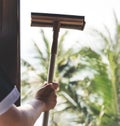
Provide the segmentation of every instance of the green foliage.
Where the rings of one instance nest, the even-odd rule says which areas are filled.
[[[68,49],[64,49],[64,40],[68,32],[66,32],[61,36],[58,47],[58,51],[56,63],[55,81],[59,82],[60,86],[58,93],[58,104],[56,108],[52,113],[51,120],[52,123],[51,126],[59,126],[63,125],[68,126],[78,125],[91,126],[119,126],[119,116],[120,108],[119,104],[120,98],[119,99],[120,91],[120,47],[120,31],[120,26],[115,17],[116,21],[116,33],[113,39],[107,27],[105,27],[107,32],[107,36],[101,32],[96,30],[95,31],[98,37],[100,37],[102,42],[104,42],[104,46],[102,50],[98,53],[89,47],[86,47],[79,49],[74,50],[72,47]],[[48,62],[49,57],[50,53],[50,45],[48,40],[43,30],[42,29],[41,33],[44,43],[44,52],[42,52],[39,46],[34,42],[34,47],[36,51],[36,55],[33,59],[38,61],[39,66],[36,67],[24,59],[22,59],[22,63],[26,68],[27,72],[32,72],[36,73],[37,79],[36,88],[28,92],[32,92],[38,88],[38,83],[43,82],[47,80]],[[24,78],[22,82],[23,87],[25,90],[30,89],[34,87],[30,82],[28,78]],[[24,91],[24,100],[29,93]],[[42,67],[40,72],[37,71],[41,65]],[[108,61],[106,63],[104,59]],[[64,114],[64,119],[63,117]]]

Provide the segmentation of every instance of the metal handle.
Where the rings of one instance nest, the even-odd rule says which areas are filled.
[[[53,41],[51,49],[51,55],[49,67],[48,77],[48,81],[47,82],[49,83],[53,82],[54,71],[55,65],[55,61],[57,52],[58,38],[59,33],[60,23],[57,21],[54,22],[53,31]],[[49,111],[45,112],[44,113],[43,118],[43,122],[42,126],[48,126]]]

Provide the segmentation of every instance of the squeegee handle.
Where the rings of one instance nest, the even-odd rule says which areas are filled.
[[[58,21],[56,21],[54,22],[53,31],[53,41],[51,49],[51,54],[49,67],[48,78],[47,82],[50,83],[54,82],[53,81],[54,71],[55,65],[55,61],[57,52],[58,38],[60,25]],[[43,122],[42,126],[48,126],[49,111],[45,112],[44,113],[43,118]]]

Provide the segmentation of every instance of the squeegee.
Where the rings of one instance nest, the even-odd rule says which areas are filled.
[[[50,83],[54,82],[53,81],[54,72],[55,62],[57,52],[58,38],[60,28],[73,29],[79,30],[83,30],[85,25],[84,16],[72,15],[55,14],[43,13],[31,13],[31,26],[38,27],[52,27],[53,29],[53,41],[51,49],[51,54],[49,66],[48,78],[47,82]],[[44,111],[43,121],[43,125],[41,126],[48,126],[49,111],[45,112]]]

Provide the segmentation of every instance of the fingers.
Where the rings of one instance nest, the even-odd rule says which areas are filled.
[[[36,92],[36,98],[39,99],[43,100],[43,98],[45,102],[51,94],[52,93],[56,94],[55,93],[55,92],[58,87],[58,83],[46,83],[39,89],[41,90],[38,90],[37,94]]]
[[[58,83],[53,83],[55,82],[51,83],[46,83],[40,88],[36,94],[36,97],[35,98],[45,103],[45,110],[48,110],[54,108],[57,102],[57,99],[56,90],[58,87]]]
[[[56,96],[55,92],[52,92],[50,95],[50,97],[47,102],[48,104],[46,105],[50,106],[47,108],[53,109],[57,103],[57,94]]]
[[[51,83],[46,83],[48,82],[44,83],[44,86],[42,87],[46,86],[51,85],[54,90],[57,90],[58,86],[58,83],[53,82]]]
[[[57,90],[58,86],[59,86],[58,83],[54,83],[54,81],[52,84],[54,89]]]

